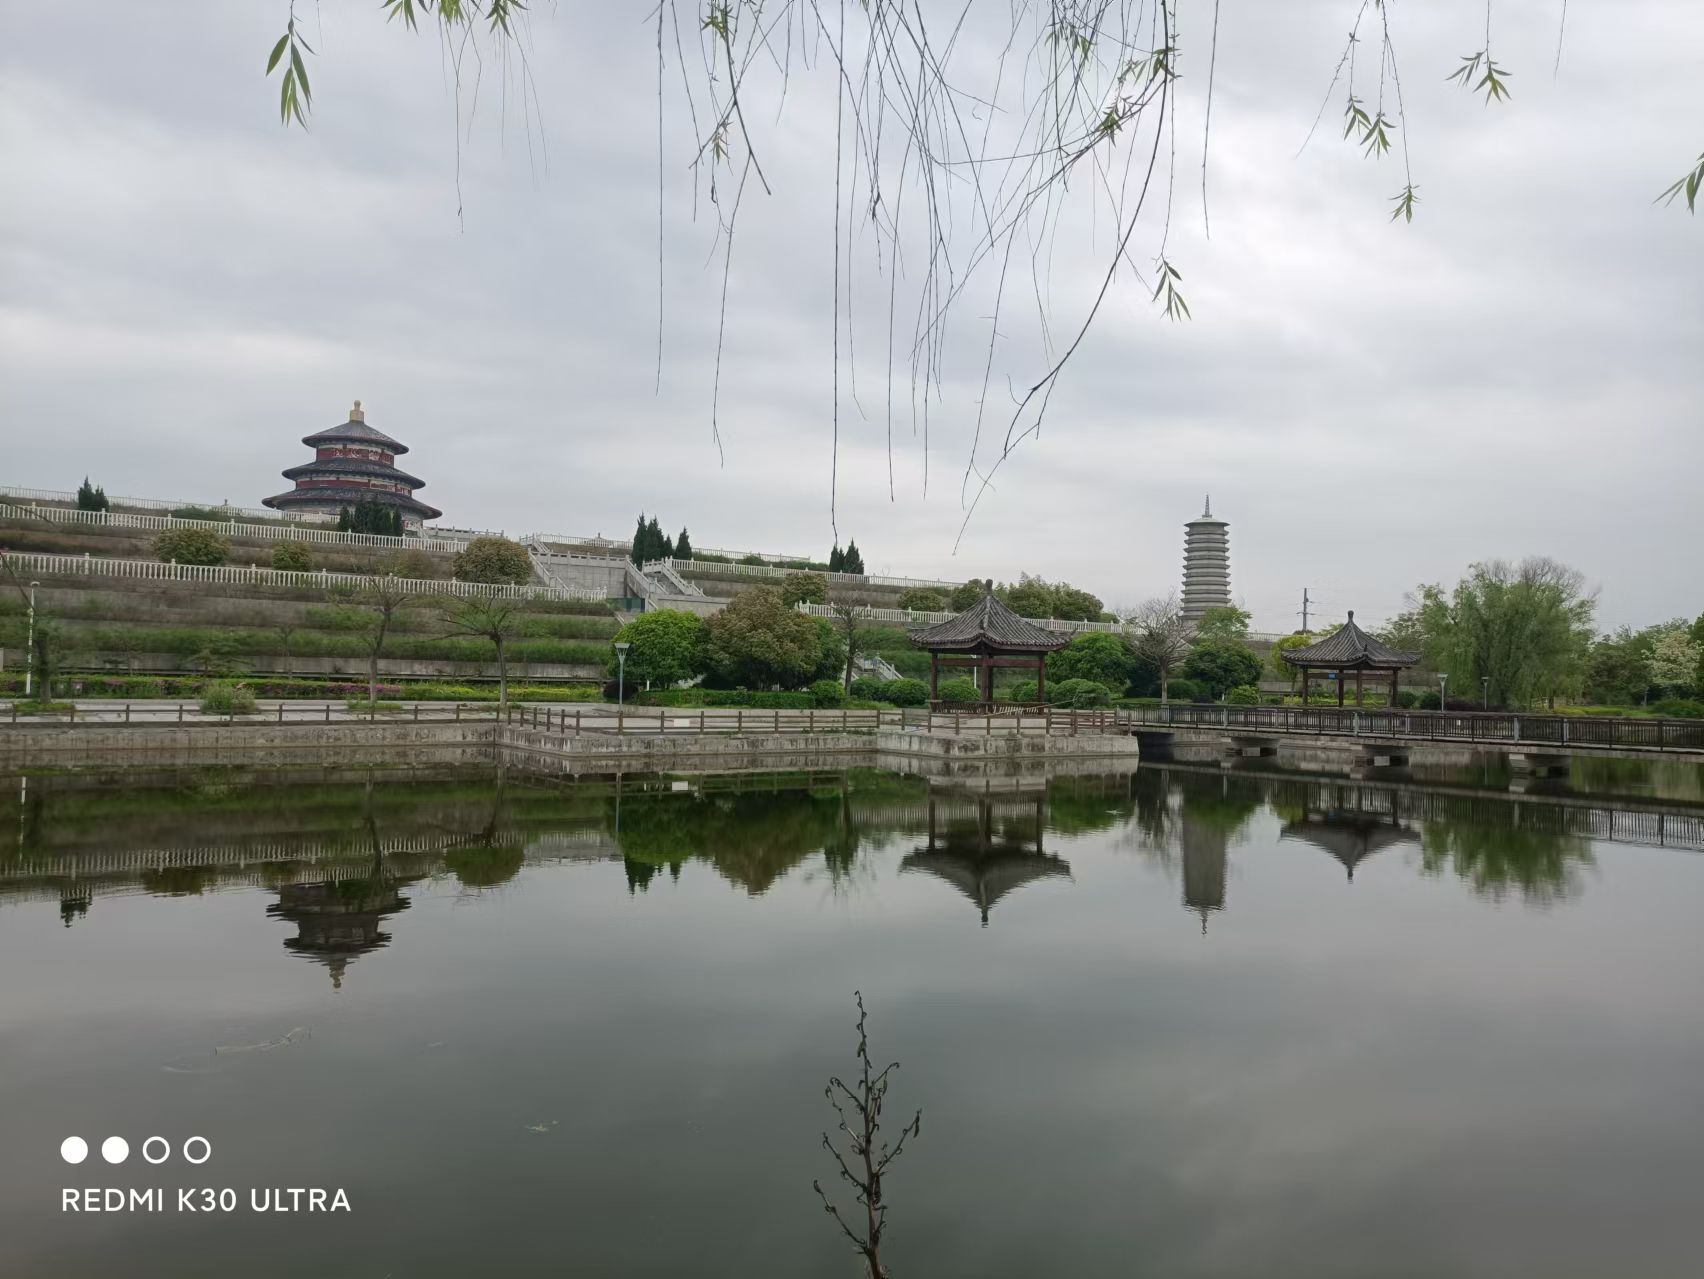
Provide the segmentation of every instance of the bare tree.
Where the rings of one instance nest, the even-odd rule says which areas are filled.
[[[1124,620],[1131,631],[1131,644],[1137,654],[1155,665],[1159,673],[1162,704],[1169,699],[1169,679],[1172,668],[1187,655],[1193,642],[1194,628],[1183,616],[1175,594],[1151,598],[1126,613]]]
[[[377,701],[378,661],[385,641],[396,620],[407,610],[425,605],[427,598],[393,575],[370,578],[353,592],[353,603],[367,610],[362,633],[368,647],[368,702]]]
[[[865,1210],[861,1233],[852,1229],[817,1180],[812,1183],[825,1208],[864,1260],[870,1279],[889,1279],[879,1254],[885,1226],[886,1207],[881,1190],[885,1172],[902,1151],[906,1140],[920,1133],[920,1110],[905,1124],[892,1148],[879,1140],[881,1117],[891,1074],[898,1066],[897,1061],[875,1072],[869,1052],[865,1009],[860,992],[856,992],[858,1041],[856,1052],[861,1071],[854,1088],[834,1076],[824,1092],[840,1119],[836,1129],[843,1135],[850,1154],[844,1154],[827,1132],[823,1134],[823,1144],[836,1162],[840,1177],[855,1188],[857,1203]]]
[[[499,709],[505,707],[507,700],[507,643],[518,634],[524,602],[518,598],[471,597],[447,600],[442,606],[442,618],[450,635],[488,639],[495,645],[499,679]]]

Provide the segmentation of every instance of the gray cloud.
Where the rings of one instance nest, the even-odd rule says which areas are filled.
[[[655,47],[642,7],[564,5],[536,12],[528,52],[540,112],[527,126],[516,81],[488,63],[457,171],[455,106],[435,39],[383,23],[376,4],[348,2],[309,15],[316,102],[309,132],[281,129],[261,65],[285,6],[42,5],[11,15],[0,59],[0,137],[10,181],[0,209],[0,377],[10,482],[67,488],[89,471],[111,491],[254,504],[304,452],[297,440],[363,397],[375,424],[400,436],[447,523],[624,534],[642,507],[704,544],[821,553],[829,543],[833,99],[823,74],[795,73],[786,114],[751,121],[776,195],[747,192],[733,261],[720,411],[724,466],[709,431],[721,266],[711,205],[692,191],[692,130],[672,85],[666,151],[664,370],[656,384],[657,218]],[[1168,324],[1126,271],[1054,397],[1045,430],[1010,459],[952,555],[994,301],[988,278],[968,291],[949,330],[925,463],[905,361],[921,264],[908,258],[901,299],[889,502],[885,284],[864,231],[852,278],[856,371],[843,357],[837,521],[874,569],[954,578],[1042,571],[1123,601],[1172,588],[1182,531],[1207,489],[1232,525],[1234,586],[1264,629],[1288,628],[1305,584],[1333,610],[1385,616],[1419,580],[1453,580],[1471,559],[1548,552],[1603,584],[1603,623],[1651,621],[1704,608],[1696,493],[1704,385],[1704,225],[1650,199],[1698,149],[1692,60],[1704,18],[1659,1],[1573,4],[1560,74],[1553,78],[1555,6],[1499,5],[1494,40],[1516,73],[1514,101],[1489,110],[1442,79],[1481,34],[1467,8],[1392,10],[1422,203],[1412,227],[1385,221],[1402,162],[1364,160],[1338,137],[1339,101],[1298,158],[1356,5],[1227,6],[1221,23],[1211,150],[1212,239],[1204,237],[1198,188],[1206,10],[1186,5],[1175,197],[1167,252],[1183,270],[1194,321]],[[1104,269],[1111,217],[1085,173],[1047,251],[1054,336],[1073,329]],[[1045,367],[1026,261],[1003,309],[979,457],[1005,430],[1009,392]],[[1158,204],[1133,256],[1145,268],[1159,246]],[[968,79],[992,34],[973,28],[964,55]]]

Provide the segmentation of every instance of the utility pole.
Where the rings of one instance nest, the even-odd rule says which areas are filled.
[[[1304,586],[1302,598],[1302,607],[1300,611],[1301,623],[1301,632],[1310,633],[1309,616],[1310,604],[1309,589]]]

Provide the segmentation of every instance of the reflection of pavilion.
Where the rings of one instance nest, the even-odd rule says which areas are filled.
[[[927,802],[928,842],[901,860],[901,871],[930,873],[954,886],[975,904],[986,927],[991,908],[1004,896],[1035,880],[1070,875],[1069,863],[1043,851],[1046,792],[1018,796],[939,796],[932,789]]]
[[[1348,811],[1329,810],[1318,815],[1311,813],[1304,819],[1286,823],[1280,831],[1280,839],[1294,839],[1313,844],[1330,854],[1345,866],[1349,880],[1353,880],[1355,868],[1362,861],[1385,848],[1398,844],[1417,843],[1417,836],[1394,817]]]
[[[267,907],[267,915],[297,924],[297,936],[284,939],[285,948],[305,956],[329,967],[334,989],[341,988],[343,974],[351,958],[387,945],[391,936],[380,927],[386,917],[407,908],[409,903],[400,890],[407,881],[390,877],[381,871],[369,877],[280,886],[280,901]]]

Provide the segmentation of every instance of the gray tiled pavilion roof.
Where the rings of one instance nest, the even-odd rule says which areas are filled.
[[[1285,651],[1282,659],[1293,666],[1332,669],[1400,668],[1416,665],[1421,654],[1393,649],[1360,629],[1354,622],[1354,612],[1350,611],[1346,623],[1337,631],[1314,644]]]
[[[1049,652],[1065,647],[1070,641],[1070,635],[1044,629],[1021,617],[988,592],[972,607],[948,620],[910,633],[913,644],[921,649],[937,651],[969,651],[985,646],[992,650],[1008,652]]]
[[[400,455],[409,451],[406,446],[362,421],[352,420],[302,438],[302,443],[311,447],[339,442],[360,443],[379,447]]]

